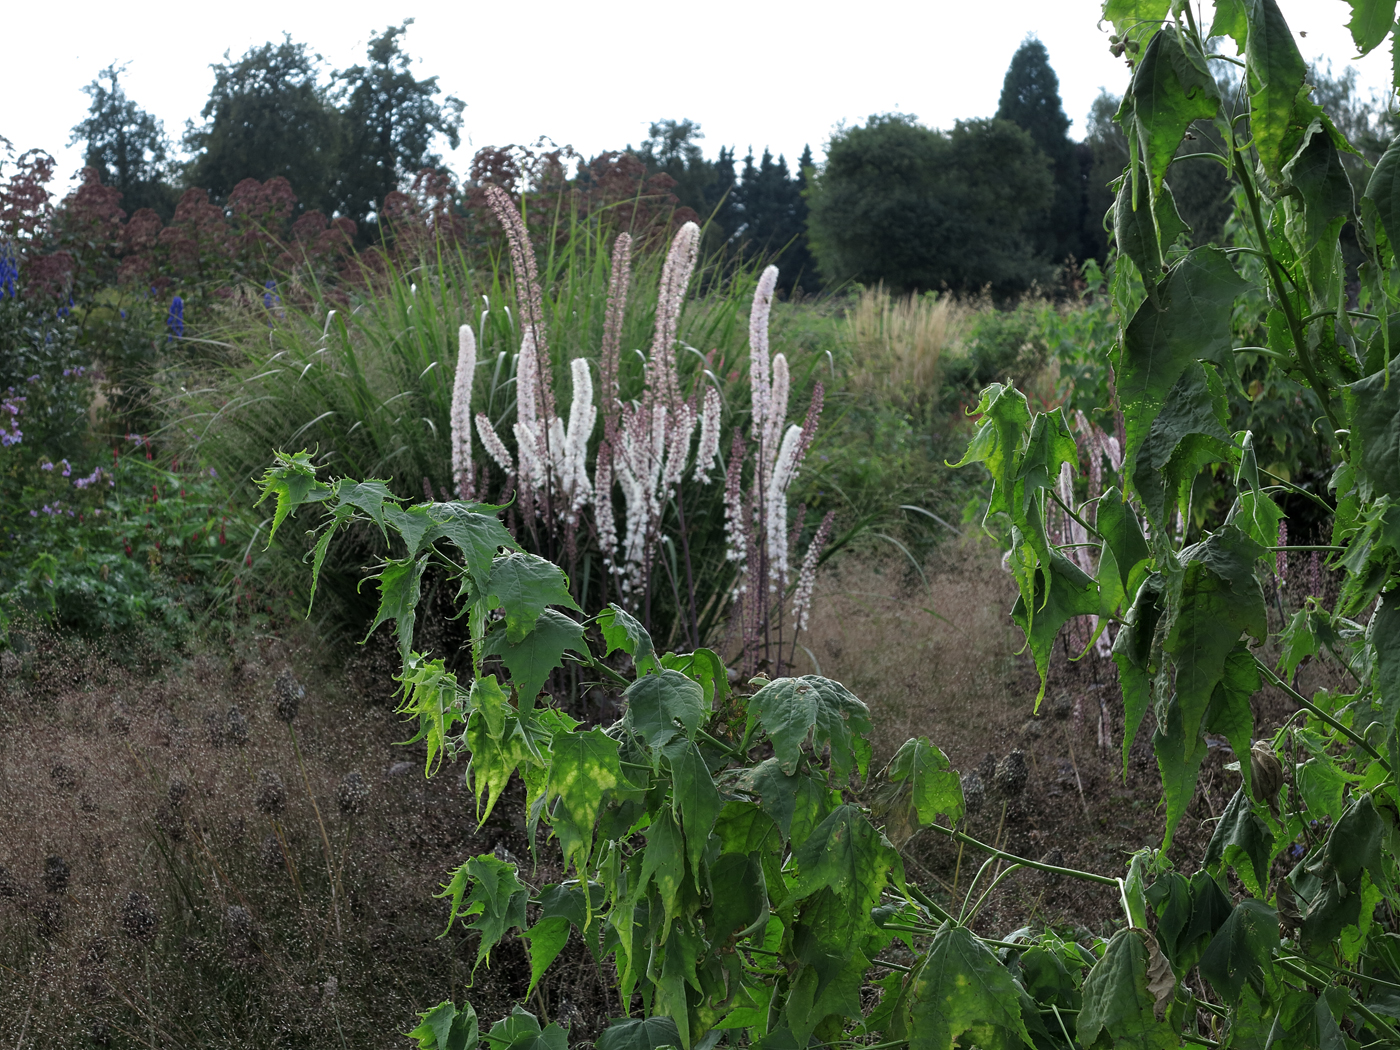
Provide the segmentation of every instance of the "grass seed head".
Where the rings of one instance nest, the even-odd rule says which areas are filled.
[[[259,862],[266,869],[272,870],[281,869],[284,865],[284,855],[280,842],[275,834],[268,834],[264,839],[259,852]]]
[[[45,859],[42,880],[46,892],[50,894],[61,894],[66,891],[70,877],[70,868],[66,861],[59,855],[50,855]]]
[[[370,789],[359,771],[350,771],[342,778],[336,793],[337,804],[341,812],[347,816],[358,815],[364,812]]]
[[[1013,750],[996,764],[993,782],[995,790],[1006,799],[1016,798],[1024,791],[1028,778],[1029,772],[1024,753],[1019,750]]]
[[[256,801],[257,809],[270,816],[278,816],[285,811],[287,803],[287,795],[285,787],[280,777],[272,771],[265,769],[260,772]]]
[[[986,792],[985,783],[978,771],[971,771],[961,776],[961,784],[964,800],[966,816],[970,817],[974,816],[983,808]]]
[[[154,938],[157,928],[157,916],[151,900],[146,894],[136,891],[130,891],[121,908],[121,924],[124,932],[130,939],[139,943],[148,943]]]
[[[278,675],[274,685],[273,703],[276,717],[289,725],[298,715],[300,703],[305,695],[305,690],[288,669]]]
[[[225,721],[226,729],[226,739],[235,746],[241,747],[247,744],[249,737],[248,722],[237,705],[229,707]]]

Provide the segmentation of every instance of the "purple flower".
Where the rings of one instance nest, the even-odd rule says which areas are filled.
[[[181,296],[175,295],[172,300],[166,322],[171,334],[171,338],[182,338],[184,329],[184,304]]]
[[[51,462],[46,460],[40,464],[40,468],[46,472],[54,470],[54,464]]]

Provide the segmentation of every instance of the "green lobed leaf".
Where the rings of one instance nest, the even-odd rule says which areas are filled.
[[[804,743],[810,738],[812,748],[819,755],[824,745],[830,745],[831,769],[843,779],[854,770],[864,775],[870,752],[866,738],[871,728],[869,711],[865,704],[841,684],[818,675],[805,675],[797,678],[778,678],[763,687],[749,699],[749,716],[761,725],[773,743],[776,756],[785,773],[794,773]]]
[[[663,669],[658,673],[641,676],[625,690],[623,695],[627,705],[624,722],[628,729],[639,736],[652,748],[661,748],[679,734],[692,741],[708,714],[701,685],[680,672],[672,669]]]
[[[531,965],[531,977],[525,998],[532,994],[540,979],[566,945],[570,932],[570,923],[561,917],[543,919],[522,934],[528,942]]]
[[[1168,394],[1134,460],[1133,481],[1156,531],[1164,531],[1169,525],[1168,510],[1189,496],[1190,487],[1201,467],[1208,463],[1230,459],[1232,447],[1228,428],[1229,411],[1224,387],[1214,368],[1193,361],[1188,363]]]
[[[419,1025],[405,1036],[417,1040],[418,1050],[474,1050],[479,1041],[478,1021],[474,1010],[470,1003],[465,1004],[460,1012],[449,999],[419,1015]]]
[[[1123,775],[1126,780],[1130,750],[1149,706],[1152,680],[1155,670],[1151,666],[1154,639],[1164,611],[1162,600],[1165,582],[1162,576],[1153,574],[1139,587],[1113,645],[1112,656],[1118,667],[1120,684],[1123,696],[1125,726],[1122,747]]]
[[[547,608],[539,616],[530,632],[518,643],[511,642],[508,630],[496,629],[487,634],[482,650],[484,656],[499,655],[509,672],[523,707],[530,707],[554,669],[563,666],[563,655],[566,650],[587,656],[588,652],[581,625],[564,614]]]
[[[1216,0],[1214,16],[1207,37],[1229,36],[1236,42],[1236,54],[1243,54],[1248,30],[1248,24],[1245,8],[1247,0]]]
[[[332,494],[332,487],[316,480],[315,469],[310,460],[310,453],[304,450],[290,455],[279,451],[274,453],[275,465],[267,469],[259,481],[260,495],[255,507],[262,504],[269,496],[273,496],[276,502],[273,519],[268,536],[268,546],[270,546],[278,530],[289,514],[305,503],[323,501]]]
[[[1095,527],[1103,539],[1103,545],[1112,555],[1114,566],[1118,572],[1121,592],[1130,599],[1137,594],[1151,557],[1140,522],[1130,506],[1124,502],[1121,492],[1115,487],[1110,487],[1099,500]]]
[[[1229,917],[1213,938],[1199,961],[1199,970],[1225,1002],[1234,1005],[1239,1003],[1246,981],[1256,981],[1273,975],[1273,955],[1279,947],[1279,924],[1277,912],[1262,901],[1246,898],[1236,905]]]
[[[1363,202],[1369,202],[1374,208],[1376,217],[1386,238],[1392,246],[1400,244],[1400,142],[1392,141],[1373,170],[1363,195]],[[1371,230],[1373,238],[1377,231]]]
[[[1241,758],[1241,774],[1247,791],[1252,795],[1254,791],[1249,759],[1254,726],[1251,698],[1263,687],[1258,665],[1246,642],[1240,641],[1227,657],[1220,682],[1215,686],[1203,723],[1204,732],[1225,736],[1235,754]]]
[[[1321,242],[1335,242],[1344,221],[1353,216],[1355,211],[1352,185],[1332,136],[1330,128],[1319,119],[1312,122],[1305,135],[1302,147],[1296,155],[1283,166],[1283,175],[1292,190],[1301,201],[1301,229],[1296,233],[1295,246],[1300,255],[1307,255]]]
[[[909,997],[910,1050],[953,1050],[954,1046],[973,1045],[988,1050],[1001,1050],[1034,1045],[1022,1016],[1021,998],[1010,973],[968,928],[945,922],[935,934],[925,960],[915,973]]]
[[[1124,335],[1117,370],[1117,388],[1126,424],[1125,476],[1134,477],[1136,457],[1171,389],[1193,361],[1210,360],[1233,374],[1230,321],[1235,298],[1248,287],[1231,266],[1225,253],[1211,246],[1195,248],[1174,266],[1162,285],[1156,302],[1145,300],[1131,320]]]
[[[617,741],[596,727],[585,732],[573,731],[555,732],[550,745],[549,777],[545,797],[546,807],[558,799],[567,809],[568,815],[586,837],[577,861],[581,872],[591,851],[592,831],[602,804],[604,794],[620,786],[623,781]],[[571,858],[566,852],[565,861],[566,868]]]
[[[1148,178],[1140,163],[1120,181],[1113,213],[1115,244],[1136,264],[1148,288],[1154,288],[1161,279],[1166,267],[1165,254],[1183,234],[1190,232],[1189,226],[1181,219],[1170,186],[1163,181],[1155,200],[1148,191]],[[1134,207],[1134,192],[1139,193]]]
[[[481,935],[474,969],[489,958],[490,951],[510,927],[524,929],[527,925],[525,909],[530,890],[517,878],[515,865],[500,860],[491,854],[483,854],[469,860],[455,871],[452,879],[437,896],[452,898],[448,930],[458,916],[476,918],[468,927]]]
[[[656,657],[652,640],[649,633],[639,621],[615,604],[611,604],[597,616],[606,646],[604,657],[619,649],[632,656],[637,675],[661,671],[661,666]]]
[[[1185,50],[1174,26],[1168,26],[1151,38],[1134,72],[1130,86],[1115,118],[1129,139],[1132,154],[1143,159],[1148,177],[1147,185],[1134,189],[1128,203],[1139,208],[1148,207],[1158,194],[1166,172],[1192,122],[1213,118],[1219,105],[1218,89],[1203,60]]]
[[[387,539],[385,520],[385,504],[387,500],[391,508],[398,506],[385,480],[373,479],[360,482],[342,478],[334,484],[334,495],[340,506],[336,507],[337,513],[343,506],[362,512],[380,529],[381,534]],[[410,549],[407,556],[414,557],[418,552]]]
[[[803,773],[784,774],[779,758],[775,757],[738,772],[730,778],[734,788],[747,794],[759,796],[762,811],[774,821],[783,839],[796,845],[805,841],[810,833],[830,813],[830,792],[825,783]]]
[[[511,553],[494,559],[491,565],[489,589],[491,595],[498,600],[505,613],[507,639],[513,644],[522,641],[534,628],[536,621],[548,606],[555,605],[582,612],[568,591],[568,579],[559,567],[546,559],[527,553]]]
[[[672,920],[677,913],[685,872],[685,858],[684,839],[681,829],[668,808],[663,808],[645,833],[646,843],[641,871],[633,895],[634,901],[642,897],[650,884],[654,883],[665,911],[665,925],[668,931]]]
[[[411,744],[421,740],[426,742],[425,776],[431,776],[435,767],[435,759],[449,746],[448,741],[457,724],[465,720],[464,711],[469,711],[471,705],[463,703],[456,676],[446,671],[442,659],[425,660],[419,653],[410,655],[408,670],[400,676],[404,697],[396,712],[418,717],[419,727],[417,734],[404,744]]]
[[[850,914],[868,924],[870,909],[877,904],[891,874],[902,874],[902,865],[898,854],[884,837],[876,830],[858,807],[848,804],[837,807],[791,855],[796,874],[789,887],[788,901],[800,900],[828,887]]]
[[[905,741],[879,776],[879,786],[871,811],[884,822],[885,834],[898,847],[921,827],[931,825],[940,816],[946,816],[953,825],[962,817],[965,807],[959,774],[951,768],[947,758],[926,736]]]
[[[993,487],[985,520],[988,524],[996,513],[1013,514],[1014,475],[1023,434],[1032,420],[1026,396],[1014,387],[993,383],[983,390],[978,405],[971,413],[979,417],[976,431],[963,457],[954,467],[959,467],[975,462],[983,462],[991,476]]]
[[[492,1050],[567,1050],[567,1034],[556,1024],[552,1023],[541,1029],[536,1017],[516,1004],[509,1016],[494,1024],[485,1037]]]
[[[1343,388],[1343,399],[1351,432],[1352,452],[1351,460],[1362,499],[1366,501],[1388,495],[1394,503],[1400,503],[1400,380],[1400,369],[1395,376],[1382,371]]]
[[[403,662],[407,666],[412,645],[417,605],[421,595],[421,581],[429,558],[425,557],[418,559],[388,560],[379,574],[369,578],[377,581],[380,593],[380,602],[374,619],[361,645],[383,622],[393,621],[398,648]]]
[[[1061,627],[1076,616],[1098,614],[1100,607],[1100,597],[1096,582],[1075,564],[1055,551],[1049,553],[1048,571],[1036,577],[1033,603],[1028,604],[1023,596],[1018,598],[1012,610],[1012,619],[1025,633],[1039,676],[1040,684],[1035,702],[1036,710],[1044,696],[1047,683],[1050,657]],[[1043,581],[1048,577],[1049,583],[1048,593]]]
[[[1364,56],[1382,43],[1394,24],[1396,15],[1396,0],[1348,0],[1352,11],[1352,17],[1347,25],[1360,56]]]
[[[410,508],[410,513],[421,512],[431,524],[418,539],[420,545],[445,540],[451,543],[458,549],[470,574],[482,586],[491,578],[496,558],[501,549],[518,553],[519,546],[496,515],[499,507],[483,504],[453,502],[422,505]],[[551,602],[575,608],[567,602]]]
[[[681,1042],[675,1021],[669,1017],[655,1016],[645,1018],[615,1019],[598,1037],[595,1043],[596,1050],[658,1050],[665,1047],[679,1047]]]
[[[1392,767],[1400,760],[1400,690],[1400,590],[1392,590],[1381,596],[1367,629],[1367,636],[1375,654],[1374,671],[1375,689],[1379,695]]]
[[[1155,1017],[1156,998],[1148,989],[1148,952],[1144,931],[1129,928],[1118,931],[1108,943],[1103,956],[1090,970],[1083,987],[1083,1005],[1077,1021],[1078,1042],[1088,1050],[1104,1047],[1161,1050],[1178,1047],[1179,1041],[1171,1026]]]

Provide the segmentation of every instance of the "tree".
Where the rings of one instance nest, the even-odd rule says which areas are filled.
[[[174,190],[166,181],[166,166],[170,151],[170,142],[160,121],[127,97],[119,79],[126,67],[110,65],[82,90],[92,99],[87,118],[73,128],[69,145],[85,142],[84,165],[97,171],[100,182],[121,192],[123,209],[130,214],[144,207],[154,208],[167,222],[174,210]]]
[[[826,165],[810,194],[809,235],[822,275],[829,280],[882,281],[895,290],[952,288],[975,291],[987,286],[1000,293],[1013,292],[1050,277],[1051,270],[1035,251],[1025,231],[1026,223],[1048,206],[1054,190],[1049,163],[1027,133],[1008,121],[986,120],[959,122],[950,134],[926,128],[908,114],[873,115],[865,126],[839,130],[830,141]]]
[[[733,237],[741,222],[735,200],[736,181],[733,150],[721,147],[718,161],[707,160],[696,141],[704,137],[699,123],[687,119],[677,120],[665,119],[650,124],[648,137],[639,149],[627,148],[646,164],[647,175],[665,174],[675,181],[671,189],[681,208],[690,208],[707,231],[701,249],[708,254],[723,248]]]
[[[1085,207],[1085,180],[1078,152],[1067,134],[1070,122],[1064,112],[1058,90],[1058,78],[1049,63],[1047,50],[1041,42],[1029,37],[1014,54],[1005,76],[996,118],[1014,123],[1025,131],[1050,161],[1054,182],[1054,196],[1045,212],[1031,223],[1030,233],[1038,249],[1057,262],[1072,256],[1082,259],[1085,255],[1081,234]]]
[[[245,177],[265,181],[278,176],[288,179],[304,209],[333,210],[333,178],[341,163],[343,138],[340,116],[317,76],[320,58],[286,35],[281,43],[269,43],[250,49],[239,61],[213,65],[215,84],[201,115],[207,121],[201,128],[189,127],[185,136],[186,147],[195,154],[186,174],[188,184],[209,190],[214,199],[222,202]]]
[[[464,102],[448,95],[440,104],[435,97],[441,93],[436,76],[418,80],[411,71],[411,57],[401,48],[400,39],[414,19],[407,19],[400,25],[371,36],[367,49],[368,65],[350,67],[335,74],[341,97],[348,146],[336,193],[340,212],[356,221],[362,230],[384,200],[421,169],[440,166],[442,157],[430,151],[434,138],[440,133],[454,149],[459,145]]]
[[[780,253],[781,284],[790,291],[804,278],[809,287],[816,283],[815,268],[808,249],[806,229],[808,206],[803,196],[803,170],[793,179],[782,154],[775,160],[765,147],[759,164],[755,166],[752,152],[746,157],[743,173],[735,192],[736,204],[742,223],[736,236],[747,248],[769,254]],[[803,163],[810,169],[811,156],[809,146],[803,153]]]

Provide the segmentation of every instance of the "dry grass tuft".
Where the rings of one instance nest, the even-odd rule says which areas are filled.
[[[931,405],[936,404],[941,361],[945,351],[970,331],[977,310],[949,296],[933,294],[895,298],[881,285],[863,290],[845,318],[853,359],[849,375],[852,388],[860,393],[897,404],[910,405],[916,402]]]

